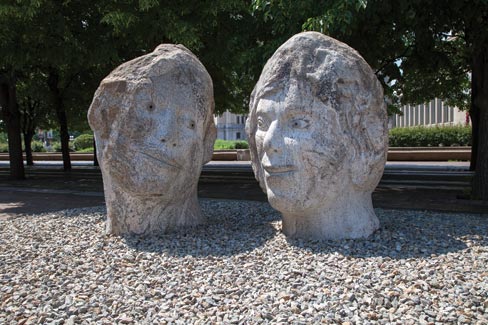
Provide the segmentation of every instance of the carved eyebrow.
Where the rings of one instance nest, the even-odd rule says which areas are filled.
[[[270,99],[277,96],[278,93],[283,91],[283,88],[276,85],[274,84],[276,83],[273,83],[263,86],[262,90],[258,93],[256,97],[258,100],[258,101],[262,99]]]
[[[260,99],[257,106],[256,110],[256,114],[259,115],[268,115],[272,113],[274,113],[274,108],[269,106],[269,105],[264,106],[260,105],[263,99]],[[266,99],[269,101],[272,101],[268,99]]]
[[[285,110],[285,115],[288,117],[302,116],[306,116],[309,117],[313,115],[313,111],[308,107],[307,106],[295,105],[289,105],[291,106],[287,106]]]
[[[307,105],[297,104],[291,103],[293,104],[286,105],[285,111],[291,112],[308,113],[306,114],[311,113],[312,109],[311,107]]]

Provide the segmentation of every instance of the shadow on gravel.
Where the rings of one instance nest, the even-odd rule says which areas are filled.
[[[380,220],[380,229],[366,239],[334,241],[287,240],[290,245],[307,250],[313,253],[328,254],[336,253],[353,258],[381,257],[394,259],[427,258],[460,251],[468,248],[467,242],[480,246],[488,246],[488,220],[485,216],[473,214],[469,215],[449,213],[440,213],[425,211],[378,210],[377,213]]]
[[[179,257],[190,256],[196,257],[221,256],[230,256],[251,251],[262,246],[269,240],[278,234],[270,222],[280,220],[279,213],[270,213],[269,204],[245,201],[205,200],[202,203],[202,208],[208,219],[208,224],[193,228],[184,229],[161,236],[148,238],[133,236],[124,237],[126,244],[134,250],[155,253],[166,253],[170,255]]]
[[[68,209],[95,206],[103,205],[104,201],[103,197],[97,196],[85,196],[62,193],[54,193],[47,191],[41,191],[35,192],[31,190],[29,191],[12,191],[7,188],[0,188],[0,214],[10,215],[39,214],[58,211]]]

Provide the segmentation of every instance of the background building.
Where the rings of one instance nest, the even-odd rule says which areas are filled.
[[[389,128],[419,126],[461,125],[465,125],[470,123],[468,112],[461,111],[456,107],[446,105],[441,99],[436,98],[427,103],[416,105],[404,105],[399,109],[404,115],[396,114],[389,118]],[[248,115],[238,115],[226,111],[222,115],[213,117],[217,128],[217,139],[228,140],[247,140],[245,132],[245,123]]]
[[[403,115],[396,114],[389,119],[389,127],[392,128],[396,127],[425,126],[448,125],[462,125],[469,124],[469,118],[467,112],[461,111],[458,108],[446,105],[442,100],[436,98],[427,103],[416,105],[403,105],[400,109]]]
[[[225,111],[222,115],[214,117],[216,128],[217,126],[217,139],[228,140],[247,140],[245,132],[245,123],[248,115],[238,115]]]

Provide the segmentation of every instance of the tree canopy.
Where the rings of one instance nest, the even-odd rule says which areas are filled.
[[[255,20],[249,9],[249,5],[246,1],[236,0],[220,0],[209,2],[202,2],[174,1],[167,5],[157,0],[133,0],[121,5],[119,1],[104,1],[102,7],[103,16],[102,21],[113,29],[114,37],[120,41],[119,45],[122,53],[120,63],[151,51],[161,43],[181,43],[197,55],[209,72],[213,80],[216,105],[216,110],[219,114],[228,109],[237,112],[247,110],[248,91],[253,85],[258,70],[251,57],[247,55],[247,49],[254,46],[255,42],[253,27]]]

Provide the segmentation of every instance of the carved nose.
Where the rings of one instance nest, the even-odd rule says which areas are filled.
[[[165,138],[161,138],[161,142],[164,144],[169,143],[167,144],[174,147],[178,146],[177,145],[176,141],[169,141]]]
[[[275,121],[273,122],[272,122],[266,133],[263,144],[264,150],[269,153],[281,153],[282,150],[284,145],[283,135],[281,130],[277,122]]]
[[[173,118],[169,118],[161,124],[158,126],[160,127],[159,134],[161,143],[166,146],[171,146],[176,147],[178,142],[178,129],[175,123],[175,119]]]

